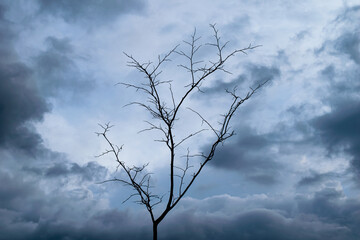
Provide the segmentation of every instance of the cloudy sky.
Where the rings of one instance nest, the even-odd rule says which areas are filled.
[[[213,34],[209,24],[216,23],[222,41],[230,41],[224,52],[254,44],[263,46],[231,59],[225,67],[233,74],[220,73],[213,75],[202,87],[203,93],[197,92],[188,99],[175,128],[178,138],[203,127],[199,118],[186,108],[192,106],[215,125],[231,99],[224,91],[238,85],[238,93],[245,95],[250,87],[267,80],[267,84],[239,109],[232,122],[236,134],[220,147],[184,199],[159,226],[159,239],[360,239],[360,209],[360,5],[357,1],[347,0],[309,1],[262,0],[196,1],[90,0],[86,1],[4,0],[0,5],[0,239],[73,239],[151,239],[151,219],[144,208],[130,201],[123,203],[132,190],[115,183],[97,184],[101,181],[122,175],[112,156],[94,157],[107,149],[106,142],[93,132],[100,131],[98,123],[110,122],[115,125],[109,134],[112,141],[124,146],[120,158],[131,166],[148,163],[147,171],[151,172],[155,192],[166,196],[169,176],[168,153],[162,143],[152,141],[159,136],[156,132],[137,133],[148,126],[144,121],[153,120],[147,112],[134,106],[122,107],[130,102],[147,100],[143,94],[114,84],[121,82],[142,82],[143,76],[128,66],[124,52],[131,54],[141,62],[156,61],[158,54],[164,54],[180,43],[179,49],[189,51],[183,40],[188,40],[195,29],[202,43],[210,42]],[[164,67],[161,80],[173,80],[174,98],[179,99],[191,76],[176,65],[184,61],[179,55],[175,55]],[[188,141],[177,154],[179,166],[188,147],[194,153],[207,151],[214,137],[209,130]],[[205,44],[197,60],[213,60],[217,53]],[[159,205],[155,212],[160,212],[163,206]]]

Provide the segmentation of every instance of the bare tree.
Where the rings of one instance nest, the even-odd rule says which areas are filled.
[[[159,55],[156,62],[140,62],[131,55],[124,53],[129,60],[127,65],[139,71],[146,78],[145,82],[131,83],[118,83],[127,87],[143,93],[147,96],[147,101],[133,102],[127,105],[137,105],[143,108],[151,114],[153,121],[146,121],[150,127],[141,131],[156,130],[162,134],[162,139],[156,140],[165,144],[169,152],[169,163],[170,167],[169,190],[168,194],[160,195],[152,193],[151,174],[145,170],[147,165],[129,167],[124,161],[120,160],[120,152],[122,148],[114,144],[108,137],[108,133],[112,126],[109,124],[101,125],[102,131],[97,134],[105,139],[110,148],[98,156],[112,154],[119,166],[126,174],[126,178],[113,178],[103,182],[117,181],[133,188],[133,193],[124,202],[134,197],[138,198],[136,202],[145,206],[150,215],[153,225],[153,239],[157,239],[157,229],[159,224],[184,196],[208,162],[212,160],[218,145],[234,135],[234,131],[230,130],[230,122],[240,105],[249,99],[265,82],[261,83],[256,87],[251,89],[242,97],[236,93],[236,88],[225,91],[232,99],[227,111],[221,115],[219,126],[215,127],[198,111],[191,108],[186,108],[197,115],[204,125],[211,131],[215,137],[206,153],[191,154],[188,148],[184,160],[176,159],[178,147],[191,138],[201,133],[206,129],[196,131],[179,140],[175,138],[174,129],[179,117],[179,111],[184,107],[184,103],[191,94],[201,93],[201,85],[214,73],[220,71],[230,73],[224,68],[224,64],[238,53],[246,54],[250,50],[259,47],[250,45],[241,49],[237,49],[225,54],[224,50],[229,42],[221,43],[218,31],[214,24],[210,26],[214,33],[214,41],[203,45],[198,44],[200,39],[197,35],[195,30],[191,37],[190,41],[183,41],[189,48],[188,52],[178,50],[179,45],[163,56]],[[170,56],[177,54],[185,59],[187,63],[177,65],[188,72],[190,80],[185,87],[184,93],[180,99],[175,99],[171,81],[160,80],[161,69],[166,61],[170,61]],[[196,58],[200,48],[206,46],[216,50],[216,61],[200,61]],[[168,104],[158,88],[167,83],[171,103]],[[188,162],[193,158],[200,159],[200,164],[190,176],[189,169],[195,167]],[[154,207],[163,202],[164,206],[159,215],[155,216]],[[182,161],[182,165],[178,162]]]

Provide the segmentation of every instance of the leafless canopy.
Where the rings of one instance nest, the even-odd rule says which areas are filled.
[[[190,154],[189,148],[185,155],[186,161],[181,167],[176,165],[175,153],[178,147],[191,138],[205,130],[201,129],[192,133],[180,140],[176,140],[174,136],[174,126],[178,119],[179,110],[184,107],[184,103],[191,94],[201,91],[201,86],[203,82],[207,80],[209,76],[218,71],[229,73],[223,66],[227,61],[238,53],[247,54],[248,51],[258,47],[250,45],[244,48],[234,50],[229,53],[225,54],[225,48],[229,42],[221,43],[216,25],[209,25],[214,33],[213,37],[214,41],[203,45],[199,44],[200,37],[198,37],[195,30],[191,36],[190,41],[183,41],[189,48],[188,53],[177,49],[179,45],[175,47],[166,54],[158,57],[157,62],[140,62],[131,55],[124,53],[128,59],[128,66],[135,68],[146,77],[146,82],[134,83],[118,83],[144,93],[148,97],[146,102],[133,102],[128,105],[137,105],[147,110],[155,121],[147,121],[150,127],[142,131],[153,130],[160,131],[163,136],[159,141],[165,144],[168,149],[170,154],[169,158],[170,172],[169,187],[170,185],[169,194],[161,196],[151,193],[151,174],[145,171],[146,165],[138,167],[129,167],[121,160],[119,155],[122,148],[112,143],[109,139],[107,134],[112,126],[108,124],[101,125],[102,131],[96,134],[104,137],[110,147],[111,148],[99,156],[112,153],[119,166],[127,174],[127,179],[120,179],[116,178],[105,181],[118,181],[133,188],[134,193],[128,197],[125,201],[133,197],[137,197],[136,201],[140,204],[145,205],[151,217],[153,223],[154,239],[156,239],[157,233],[157,226],[161,222],[171,209],[173,209],[184,196],[200,173],[205,165],[213,158],[217,146],[235,134],[230,128],[230,122],[239,106],[251,97],[261,87],[266,83],[264,82],[255,87],[250,89],[243,97],[239,96],[236,92],[236,88],[225,91],[233,99],[227,110],[221,116],[221,120],[219,126],[214,126],[197,111],[191,108],[187,108],[199,117],[199,118],[213,133],[215,138],[207,152],[208,153]],[[183,64],[177,65],[182,69],[188,72],[190,81],[186,84],[184,93],[180,99],[175,99],[171,81],[163,81],[159,79],[162,67],[165,62],[170,61],[170,57],[176,53],[186,59],[187,64]],[[206,62],[197,60],[197,54],[200,49],[206,46],[213,48],[217,54],[216,61],[210,61]],[[171,104],[166,104],[164,97],[160,94],[159,87],[164,84],[168,85],[171,98]],[[158,204],[162,202],[166,195],[165,208],[158,217],[154,216],[154,207]],[[202,159],[200,165],[196,168],[189,164],[189,159],[193,157],[197,157]],[[189,168],[195,168],[195,171],[189,176]],[[178,185],[174,179],[179,178]]]

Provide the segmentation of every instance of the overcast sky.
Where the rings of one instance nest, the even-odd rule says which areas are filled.
[[[195,28],[203,44],[212,40],[211,24],[216,23],[222,42],[230,41],[225,52],[251,44],[263,46],[231,59],[225,67],[233,74],[217,73],[202,85],[202,91],[191,95],[182,111],[175,130],[179,139],[192,131],[202,128],[200,119],[185,106],[194,108],[215,125],[231,100],[224,90],[238,86],[238,93],[245,96],[250,87],[267,80],[267,84],[241,107],[231,123],[236,135],[221,146],[186,196],[159,226],[159,239],[360,239],[360,6],[356,0],[300,1],[272,0],[187,1],[65,0],[58,1],[40,0],[3,0],[0,6],[0,239],[39,240],[72,239],[151,239],[151,220],[145,208],[130,201],[123,203],[132,190],[116,183],[96,184],[101,181],[122,175],[121,171],[116,172],[116,161],[110,156],[94,158],[107,148],[106,142],[94,133],[100,130],[98,123],[110,122],[115,125],[108,135],[115,144],[125,144],[120,158],[131,166],[148,163],[156,193],[167,194],[169,176],[168,153],[162,143],[152,141],[160,136],[154,132],[137,133],[148,126],[143,120],[152,120],[148,112],[134,106],[124,107],[128,102],[147,100],[143,94],[114,84],[121,82],[142,82],[143,76],[128,66],[124,52],[131,54],[141,62],[156,61],[158,54],[164,54],[180,43],[179,49],[189,51],[183,40],[189,40]],[[189,74],[176,65],[184,61],[175,54],[163,69],[162,80],[173,80],[174,95],[177,100],[191,80]],[[180,165],[188,146],[193,153],[206,152],[215,137],[208,131],[188,141],[176,156]],[[198,55],[199,60],[211,61],[217,55],[207,44]]]

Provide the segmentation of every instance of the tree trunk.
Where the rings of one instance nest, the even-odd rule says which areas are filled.
[[[158,224],[154,222],[153,225],[153,240],[157,240],[157,230]]]

